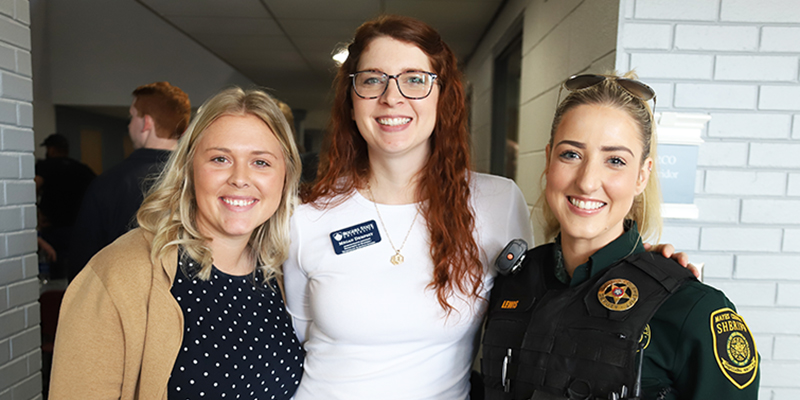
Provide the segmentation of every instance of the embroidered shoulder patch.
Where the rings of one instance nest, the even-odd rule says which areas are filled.
[[[648,348],[651,340],[652,334],[649,324],[646,324],[639,341],[640,345],[640,348],[643,350]]]
[[[710,320],[710,327],[713,339],[715,357],[724,376],[740,389],[746,388],[755,378],[758,368],[758,355],[755,342],[751,332],[742,317],[729,308],[722,308],[711,313]]]

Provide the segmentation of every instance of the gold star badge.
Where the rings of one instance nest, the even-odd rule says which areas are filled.
[[[603,306],[608,309],[614,311],[624,311],[633,307],[639,298],[638,288],[631,282],[625,279],[612,279],[603,284],[598,291],[598,299]]]

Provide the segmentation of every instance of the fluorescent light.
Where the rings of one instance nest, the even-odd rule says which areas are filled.
[[[346,60],[349,54],[347,48],[344,48],[334,54],[332,57],[335,62],[340,65],[344,63]]]

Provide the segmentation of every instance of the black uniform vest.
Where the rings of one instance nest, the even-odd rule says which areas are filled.
[[[523,268],[517,274],[498,277],[492,290],[483,342],[482,370],[487,400],[529,400],[534,391],[551,394],[555,398],[569,398],[570,386],[573,391],[592,393],[589,397],[576,396],[572,398],[608,399],[611,392],[621,393],[623,384],[632,393],[637,373],[637,351],[645,326],[663,302],[694,276],[675,262],[653,253],[645,252],[630,256],[596,274],[580,285],[569,287],[557,280],[554,274],[554,244],[549,244],[528,251]],[[624,307],[635,298],[635,303],[629,310]],[[612,290],[617,290],[618,297],[613,297]],[[603,297],[597,294],[605,288]]]

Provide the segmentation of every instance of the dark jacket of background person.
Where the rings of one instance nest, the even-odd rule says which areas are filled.
[[[120,164],[96,178],[87,191],[76,222],[71,245],[71,258],[67,277],[72,280],[88,262],[94,254],[136,226],[135,216],[144,198],[143,193],[148,190],[163,167],[171,151],[167,150],[142,148],[136,150]]]
[[[43,179],[40,196],[39,209],[46,219],[46,225],[50,227],[68,227],[73,225],[77,216],[83,196],[89,185],[96,175],[88,166],[71,158],[65,157],[51,157],[38,161],[35,166],[35,173]]]
[[[38,222],[37,227],[40,237],[50,245],[55,254],[55,258],[50,260],[48,269],[39,271],[54,279],[60,279],[66,277],[70,256],[70,239],[73,232],[73,227],[86,190],[95,177],[95,173],[86,165],[78,161],[68,157],[68,140],[61,134],[51,134],[41,145],[47,147],[45,159],[37,162],[35,166],[38,202]]]

